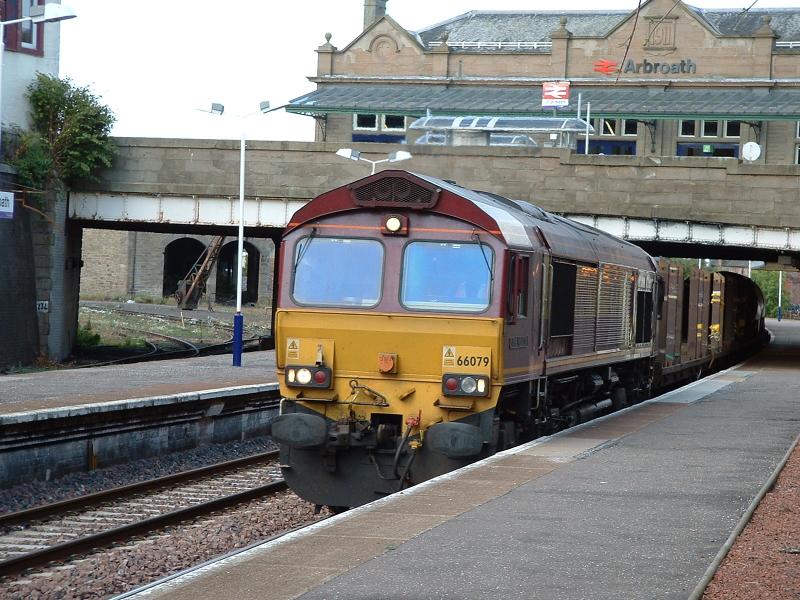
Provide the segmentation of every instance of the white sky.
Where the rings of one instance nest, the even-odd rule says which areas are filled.
[[[213,0],[141,0],[124,2],[117,0],[63,0],[79,17],[61,23],[61,76],[71,78],[76,85],[88,85],[117,115],[113,136],[183,137],[221,139],[239,139],[242,127],[235,115],[257,111],[260,100],[268,99],[275,107],[316,88],[306,77],[316,74],[316,48],[324,42],[325,31],[333,33],[331,43],[341,49],[361,32],[363,21],[363,0]],[[528,0],[389,0],[386,12],[407,30],[417,30],[471,10],[570,10],[635,9],[637,0],[561,0],[557,3]],[[270,114],[250,116],[244,123],[248,139],[283,140],[313,140],[313,118],[288,114],[281,110]],[[696,0],[688,4],[706,8],[746,8],[753,0]],[[800,6],[800,0],[758,0],[756,8]],[[226,104],[225,116],[218,117],[195,110],[209,107],[213,100]]]

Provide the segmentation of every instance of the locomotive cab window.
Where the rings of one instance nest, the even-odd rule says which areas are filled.
[[[404,250],[401,289],[401,303],[407,308],[415,310],[427,310],[451,312],[481,312],[489,307],[492,277],[493,250],[485,244],[440,242],[410,242]]]
[[[515,319],[526,318],[529,312],[528,307],[529,297],[528,293],[529,283],[529,257],[512,254],[510,258],[509,266],[507,295],[508,305],[507,309],[508,315],[508,320],[512,323]]]
[[[323,306],[344,306],[365,307],[374,306],[380,301],[384,254],[384,247],[378,240],[317,237],[312,235],[301,240],[296,245],[294,262],[293,297],[298,304]]]

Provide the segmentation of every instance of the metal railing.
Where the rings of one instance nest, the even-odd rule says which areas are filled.
[[[509,50],[550,50],[552,47],[552,42],[532,42],[520,41],[514,42],[492,41],[463,41],[461,42],[447,41],[446,45],[451,48],[468,49],[486,49]],[[432,41],[427,44],[431,47],[440,47],[446,43],[442,41]]]

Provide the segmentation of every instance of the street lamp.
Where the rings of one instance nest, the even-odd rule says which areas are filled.
[[[244,124],[246,118],[258,113],[265,114],[286,107],[282,105],[271,109],[269,101],[263,101],[259,103],[259,110],[238,116],[241,122],[240,155],[239,194],[238,238],[237,269],[236,312],[234,316],[233,351],[233,357],[232,366],[241,367],[244,319],[241,311],[242,307],[242,263],[244,228],[244,199],[246,134]],[[224,111],[224,104],[214,102],[208,112],[215,115],[222,115]]]
[[[75,12],[66,6],[58,4],[46,4],[43,6],[32,6],[30,16],[0,22],[0,161],[2,158],[2,69],[4,60],[5,44],[5,26],[10,25],[17,24],[30,21],[34,24],[59,21],[73,18],[77,16]]]
[[[412,158],[411,153],[401,150],[390,153],[387,158],[375,161],[362,157],[360,151],[355,150],[348,148],[344,148],[337,150],[336,154],[341,157],[356,161],[361,160],[371,164],[372,166],[372,174],[374,174],[376,170],[376,165],[381,163],[390,162],[388,163],[398,162]]]

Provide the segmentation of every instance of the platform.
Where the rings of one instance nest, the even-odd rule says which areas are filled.
[[[677,391],[573,429],[515,448],[455,472],[200,568],[139,592],[133,597],[199,600],[226,597],[246,599],[473,599],[498,598],[687,599],[753,499],[789,449],[800,428],[800,322],[769,323],[776,339],[770,348],[749,362]]]
[[[252,393],[262,391],[266,384],[275,389],[275,351],[246,352],[242,358],[242,368],[231,367],[231,354],[75,369],[63,369],[23,374],[0,375],[0,422],[8,414],[48,410],[52,412],[66,408],[115,402],[118,409],[120,402],[129,401],[134,405],[143,399],[152,398],[189,397],[198,393],[214,394]]]

